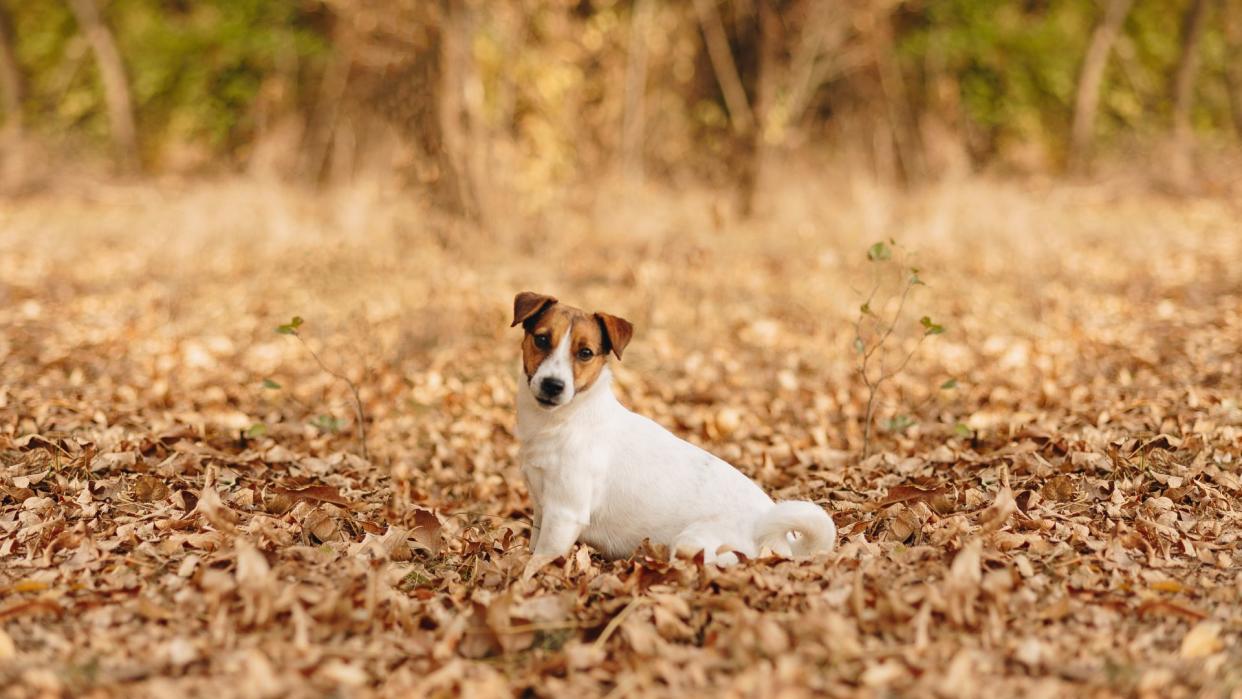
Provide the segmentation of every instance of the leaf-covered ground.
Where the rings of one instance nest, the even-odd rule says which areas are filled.
[[[0,684],[2,696],[806,696],[1238,696],[1242,691],[1242,209],[1227,200],[1176,201],[1093,188],[972,182],[902,197],[864,186],[789,193],[751,223],[735,223],[711,193],[610,192],[549,217],[512,215],[484,233],[439,219],[391,192],[363,186],[314,196],[243,181],[101,188],[3,202],[0,217]],[[517,580],[526,559],[529,508],[515,459],[513,402],[519,338],[508,326],[511,297],[528,288],[632,319],[638,334],[616,371],[623,401],[731,461],[778,497],[813,499],[831,509],[843,535],[838,551],[824,560],[759,560],[721,571],[647,550],[630,560],[607,562],[583,546],[529,583]],[[860,418],[868,395],[854,373],[853,319],[869,287],[867,245],[891,237],[909,251],[929,287],[917,289],[894,352],[911,348],[921,314],[945,325],[880,397],[874,455],[863,460]],[[310,351],[358,385],[367,412],[367,456],[362,453],[348,385],[320,369]],[[296,337],[274,332],[294,314],[306,318]]]

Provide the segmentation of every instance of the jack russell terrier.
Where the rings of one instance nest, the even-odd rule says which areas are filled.
[[[837,534],[833,520],[820,506],[804,501],[775,502],[756,484],[727,462],[677,437],[652,420],[628,410],[614,397],[606,355],[613,352],[619,360],[634,331],[629,321],[604,313],[589,314],[546,295],[524,292],[515,296],[513,326],[523,325],[522,362],[525,384],[516,397],[520,464],[534,503],[532,538],[533,556],[525,571],[527,578],[551,560],[567,553],[576,541],[584,541],[612,559],[630,555],[644,539],[668,546],[671,554],[693,556],[702,551],[706,562],[724,566],[738,562],[737,552],[754,558],[765,548],[784,556],[822,553],[832,551]]]

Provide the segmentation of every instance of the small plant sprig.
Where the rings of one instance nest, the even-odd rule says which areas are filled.
[[[362,458],[369,460],[366,429],[366,419],[364,407],[357,385],[353,381],[343,374],[330,368],[300,334],[299,329],[305,321],[299,316],[293,316],[290,322],[277,326],[275,331],[280,334],[294,336],[311,355],[322,370],[333,377],[345,383],[350,390],[352,394],[359,432],[359,441]],[[331,418],[322,415],[317,418],[316,426],[322,429],[337,426],[336,422]],[[273,385],[279,386],[272,381]]]
[[[883,385],[902,372],[927,337],[944,333],[946,328],[925,315],[920,318],[921,332],[915,345],[895,364],[886,367],[885,356],[886,344],[902,320],[908,298],[915,287],[927,285],[921,279],[917,268],[904,266],[893,259],[893,249],[901,249],[891,238],[888,243],[878,242],[867,248],[867,259],[873,266],[874,284],[860,308],[855,324],[854,348],[858,356],[857,371],[868,393],[864,422],[863,459],[867,458],[870,454],[876,400]],[[884,319],[872,306],[883,285],[885,266],[895,267],[901,276],[900,298],[891,317]],[[902,419],[893,428],[903,430],[913,424],[913,420],[905,416],[898,416]],[[957,385],[953,379],[942,384],[943,390]]]

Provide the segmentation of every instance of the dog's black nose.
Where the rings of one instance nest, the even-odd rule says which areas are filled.
[[[552,397],[560,395],[563,391],[565,387],[565,383],[561,379],[549,377],[542,380],[540,386],[541,391],[545,396]]]

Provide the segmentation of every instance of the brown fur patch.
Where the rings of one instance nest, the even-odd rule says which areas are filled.
[[[534,374],[545,359],[555,351],[567,332],[571,334],[569,350],[574,374],[574,392],[584,391],[596,381],[606,364],[609,345],[598,317],[562,303],[554,303],[526,325],[526,332],[522,343],[524,371],[528,379]]]

